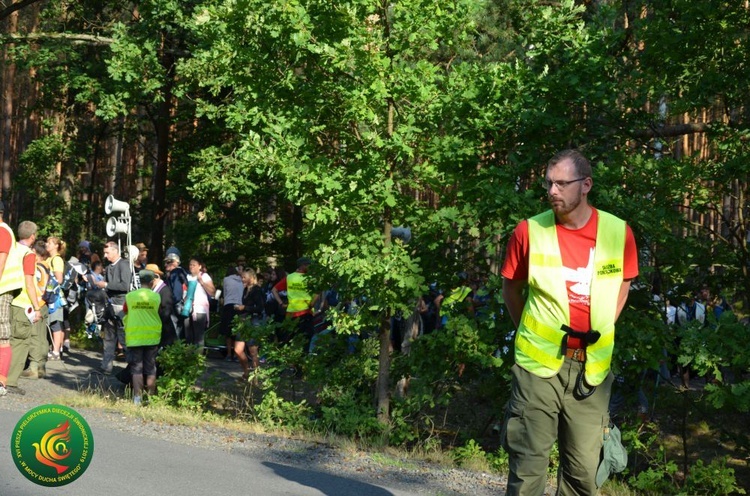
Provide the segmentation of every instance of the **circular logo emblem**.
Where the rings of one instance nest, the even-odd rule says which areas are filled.
[[[11,438],[11,451],[16,467],[28,479],[37,484],[50,487],[66,485],[80,477],[89,465],[93,454],[94,442],[91,429],[81,415],[73,409],[61,405],[49,404],[30,409],[17,423]]]

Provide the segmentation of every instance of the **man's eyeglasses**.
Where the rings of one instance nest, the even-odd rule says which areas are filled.
[[[586,179],[586,177],[582,177],[577,179],[567,181],[561,180],[556,181],[542,180],[542,184],[547,190],[551,189],[553,185],[557,187],[558,190],[563,190],[569,185],[573,183],[582,181]]]

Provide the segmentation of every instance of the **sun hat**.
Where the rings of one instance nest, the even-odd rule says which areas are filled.
[[[600,488],[611,474],[621,472],[626,468],[628,460],[627,452],[622,443],[621,434],[620,430],[615,425],[611,424],[604,429],[604,442],[602,450],[602,459],[598,468],[596,476],[596,485]]]
[[[156,264],[147,264],[145,268],[145,270],[149,270],[153,272],[160,277],[164,275],[164,274]]]

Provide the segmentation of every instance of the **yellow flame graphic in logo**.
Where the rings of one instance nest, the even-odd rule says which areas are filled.
[[[44,434],[40,442],[32,444],[36,451],[36,459],[43,464],[52,467],[57,471],[58,475],[66,471],[69,467],[56,463],[65,460],[71,453],[68,448],[66,442],[70,442],[70,426],[67,420],[55,428],[50,430]]]

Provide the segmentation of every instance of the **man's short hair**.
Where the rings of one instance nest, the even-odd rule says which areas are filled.
[[[45,240],[42,239],[38,239],[34,244],[33,249],[36,253],[38,255],[43,258],[47,258],[49,255],[46,248],[46,244]]]
[[[18,238],[22,240],[27,239],[36,234],[38,230],[37,226],[34,222],[30,221],[22,221],[18,227]]]
[[[575,167],[577,175],[582,178],[588,177],[592,177],[592,169],[589,160],[581,153],[577,150],[571,149],[567,149],[557,153],[547,162],[547,169],[555,166],[566,159],[570,159],[573,163]]]
[[[114,250],[118,253],[121,252],[117,243],[113,241],[109,241],[105,243],[104,248],[109,248]]]

